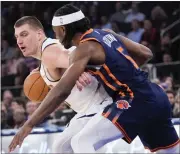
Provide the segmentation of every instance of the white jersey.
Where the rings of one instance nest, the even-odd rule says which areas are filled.
[[[82,91],[79,91],[75,85],[71,92],[71,93],[66,100],[65,100],[70,107],[75,111],[78,113],[82,113],[86,112],[88,115],[88,111],[89,113],[97,113],[100,109],[103,106],[107,106],[107,102],[108,104],[112,103],[112,100],[107,93],[103,87],[103,86],[100,85],[96,78],[92,76],[92,81],[89,85],[82,89]],[[43,64],[41,62],[40,73],[41,75],[44,80],[48,86],[53,86],[53,87],[59,82],[57,81],[56,81],[52,78]],[[61,45],[63,47],[58,41],[54,39],[48,38],[43,42],[42,49],[42,53],[46,47],[53,44],[57,43]],[[73,51],[76,47],[72,47],[68,50],[70,51]],[[100,105],[101,103],[101,107]]]

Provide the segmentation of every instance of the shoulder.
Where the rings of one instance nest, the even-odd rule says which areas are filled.
[[[44,63],[42,64],[49,65],[54,61],[56,61],[57,57],[63,53],[68,52],[60,43],[53,43],[55,44],[51,44],[46,47],[42,53],[41,61]]]
[[[85,41],[79,44],[79,46],[75,49],[79,50],[83,50],[84,53],[88,53],[94,50],[95,50],[100,46],[101,46],[99,42],[95,40],[88,40],[86,41]]]
[[[59,43],[58,40],[50,38],[46,38],[43,42],[41,48],[42,52],[43,51],[49,46],[54,44],[58,44]]]

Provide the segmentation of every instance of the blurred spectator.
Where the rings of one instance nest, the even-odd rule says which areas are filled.
[[[116,2],[115,7],[116,12],[111,16],[110,21],[112,22],[116,21],[115,22],[121,23],[124,22],[125,18],[126,17],[124,13],[123,14],[122,6],[121,2]]]
[[[24,61],[24,58],[20,55],[23,55],[17,50],[19,50],[16,46],[16,49],[15,47],[13,51],[14,55],[13,58],[7,60],[6,62],[6,66],[8,73],[8,75],[17,74],[17,67],[19,64],[20,63]]]
[[[162,23],[163,25],[165,20],[166,22],[167,16],[167,15],[163,9],[159,6],[155,6],[152,10],[151,13],[151,17],[153,24],[155,28],[159,29],[163,26]]]
[[[145,46],[148,47],[150,46],[148,42],[144,41],[141,41],[140,43]]]
[[[29,101],[28,103],[27,101],[26,107],[27,119],[32,115],[35,110],[39,107],[40,103],[37,103]],[[49,123],[48,120],[52,118],[49,116],[45,118],[42,122],[35,126],[36,127],[50,127],[51,128],[56,126],[54,125]]]
[[[27,117],[29,120],[29,118],[38,107],[40,104],[41,103],[37,103],[29,101],[28,103],[27,101],[26,107]]]
[[[131,23],[132,29],[132,31],[128,33],[127,37],[132,40],[138,43],[140,42],[142,35],[144,31],[144,29],[140,28],[140,24],[139,24],[138,20],[134,19]]]
[[[110,22],[109,22],[107,17],[106,16],[102,16],[101,19],[101,28],[104,29],[112,29],[112,26]]]
[[[94,25],[96,25],[99,21],[97,9],[97,6],[93,5],[92,4],[89,8],[89,19],[91,22],[92,27],[94,27]]]
[[[2,59],[13,59],[11,58],[15,57],[15,51],[14,53],[15,48],[10,46],[8,40],[4,38],[5,39],[2,39],[1,54]]]
[[[12,102],[10,107],[13,111],[19,108],[22,109],[26,110],[24,109],[26,109],[26,100],[22,98],[16,98],[16,100],[15,98],[13,102]]]
[[[38,67],[39,61],[34,58],[28,57],[29,58],[25,58],[25,61],[26,65],[28,68],[30,72],[34,69]]]
[[[18,109],[25,110],[25,102],[26,104],[25,100],[22,99],[22,98],[18,98],[16,99],[12,102],[10,108],[9,106],[8,117],[8,124],[12,127],[15,125],[14,122],[15,124],[13,116],[13,112],[17,110]]]
[[[31,57],[27,57],[24,59],[23,55],[19,48],[17,46],[15,49],[16,52],[15,59],[16,64],[15,62],[15,66],[16,68],[18,64],[22,62],[26,62],[25,63],[28,68],[30,72],[31,71],[36,68],[38,67],[39,61],[36,59]],[[17,69],[16,70],[17,72]]]
[[[1,77],[7,76],[8,75],[8,71],[7,66],[6,64],[1,64]]]
[[[172,58],[170,54],[168,53],[164,53],[163,56],[163,63],[167,64],[168,63],[172,62]]]
[[[166,92],[166,93],[168,97],[169,101],[171,105],[172,111],[172,116],[175,117],[176,117],[176,115],[180,112],[180,108],[179,104],[175,103],[175,95],[173,91],[169,90],[167,91]]]
[[[145,20],[144,23],[144,33],[142,35],[141,41],[146,41],[148,44],[153,45],[157,45],[159,42],[160,36],[156,29],[152,27],[152,24],[150,20]]]
[[[164,89],[165,90],[173,90],[173,81],[172,77],[166,77],[162,83],[160,84]]]
[[[126,23],[130,23],[135,19],[141,22],[145,20],[145,15],[143,13],[139,12],[139,8],[137,3],[136,2],[132,2],[132,7],[131,5],[132,10],[131,13],[128,14],[125,20]]]
[[[6,129],[10,128],[7,123],[7,110],[4,104],[4,103],[1,102],[1,129]]]
[[[179,108],[179,112],[174,115],[176,118],[180,118],[180,87],[177,91],[177,95],[175,97],[175,105],[176,103]]]
[[[17,74],[17,63],[15,62],[18,62],[14,59],[10,59],[6,61],[6,65],[8,73],[8,75],[13,75]]]
[[[29,69],[24,61],[22,62],[20,62],[17,66],[17,75],[15,81],[15,85],[23,85],[25,79],[29,74],[30,73]]]
[[[112,25],[112,30],[115,32],[120,35],[125,36],[125,33],[121,32],[119,26],[118,28],[117,22],[113,22],[111,23]]]
[[[56,123],[55,124],[62,126],[67,124],[70,120],[71,118],[72,120],[72,118],[75,114],[73,110],[71,109],[69,109],[69,108],[65,103],[61,103],[57,109],[55,110],[54,114],[54,118],[57,119],[58,119]]]
[[[17,129],[18,129],[25,123],[26,117],[25,110],[22,108],[18,108],[14,110],[13,113],[13,117],[15,124],[14,128]]]
[[[67,105],[65,103],[61,103],[57,109],[56,107],[56,109],[51,115],[52,118],[57,118],[57,119],[62,116],[61,115],[62,110],[67,109],[68,109]]]
[[[158,85],[160,84],[160,80],[157,78],[154,79],[150,82],[152,82]]]
[[[5,90],[3,94],[3,102],[6,107],[6,108],[10,108],[9,107],[11,104],[13,100],[13,95],[11,91],[9,90]]]
[[[165,51],[166,50],[170,50],[171,44],[171,39],[169,33],[165,34],[161,39],[161,50]]]
[[[156,62],[163,62],[163,54],[168,53],[170,53],[171,49],[171,41],[170,36],[168,33],[166,34],[162,37],[160,39],[160,45],[156,46],[155,52]]]
[[[11,105],[13,101],[13,95],[11,91],[7,90],[5,92],[4,90],[3,97],[3,102],[2,102],[5,106],[7,110],[7,124],[11,127],[13,127],[14,124],[12,112]]]
[[[151,12],[151,16],[152,20],[162,20],[160,21],[167,19],[167,15],[163,9],[159,6],[155,6],[152,10]]]

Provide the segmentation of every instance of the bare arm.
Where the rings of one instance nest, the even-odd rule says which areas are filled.
[[[88,50],[88,43],[85,42],[78,47],[72,56],[71,63],[70,67],[68,68],[57,85],[51,90],[38,108],[33,114],[27,121],[25,124],[25,125],[33,127],[39,123],[41,121],[59,106],[59,104],[65,100],[69,95],[76,82],[76,81],[82,73],[83,73],[86,66],[91,57],[91,53],[89,48]]]
[[[31,131],[35,125],[39,124],[42,120],[57,108],[69,95],[76,82],[76,81],[79,77],[84,71],[86,66],[90,59],[92,55],[90,54],[92,54],[90,46],[88,46],[88,42],[85,42],[78,47],[74,53],[71,60],[70,66],[66,71],[62,77],[59,82],[48,94],[37,109],[32,115],[25,123],[14,137],[9,146],[9,152],[13,151],[16,148],[17,144],[21,146],[24,139]]]
[[[56,69],[54,68],[68,68],[69,66],[69,58],[68,51],[65,49],[61,47],[57,44],[53,44],[55,45],[51,45],[47,47],[46,48],[43,52],[42,56],[42,60],[43,64],[46,64],[44,65],[48,68]]]
[[[109,31],[110,32],[117,37],[123,42],[127,49],[130,54],[137,64],[139,66],[143,65],[144,64],[150,60],[151,58],[152,60],[153,55],[150,49],[141,44],[135,42],[123,36],[119,35],[116,33],[114,31],[105,29],[105,31]]]

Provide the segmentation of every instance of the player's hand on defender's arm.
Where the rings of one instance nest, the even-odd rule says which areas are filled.
[[[76,80],[76,85],[77,87],[80,91],[85,87],[91,83],[91,77],[89,73],[85,72],[84,73],[83,72],[77,81]]]

